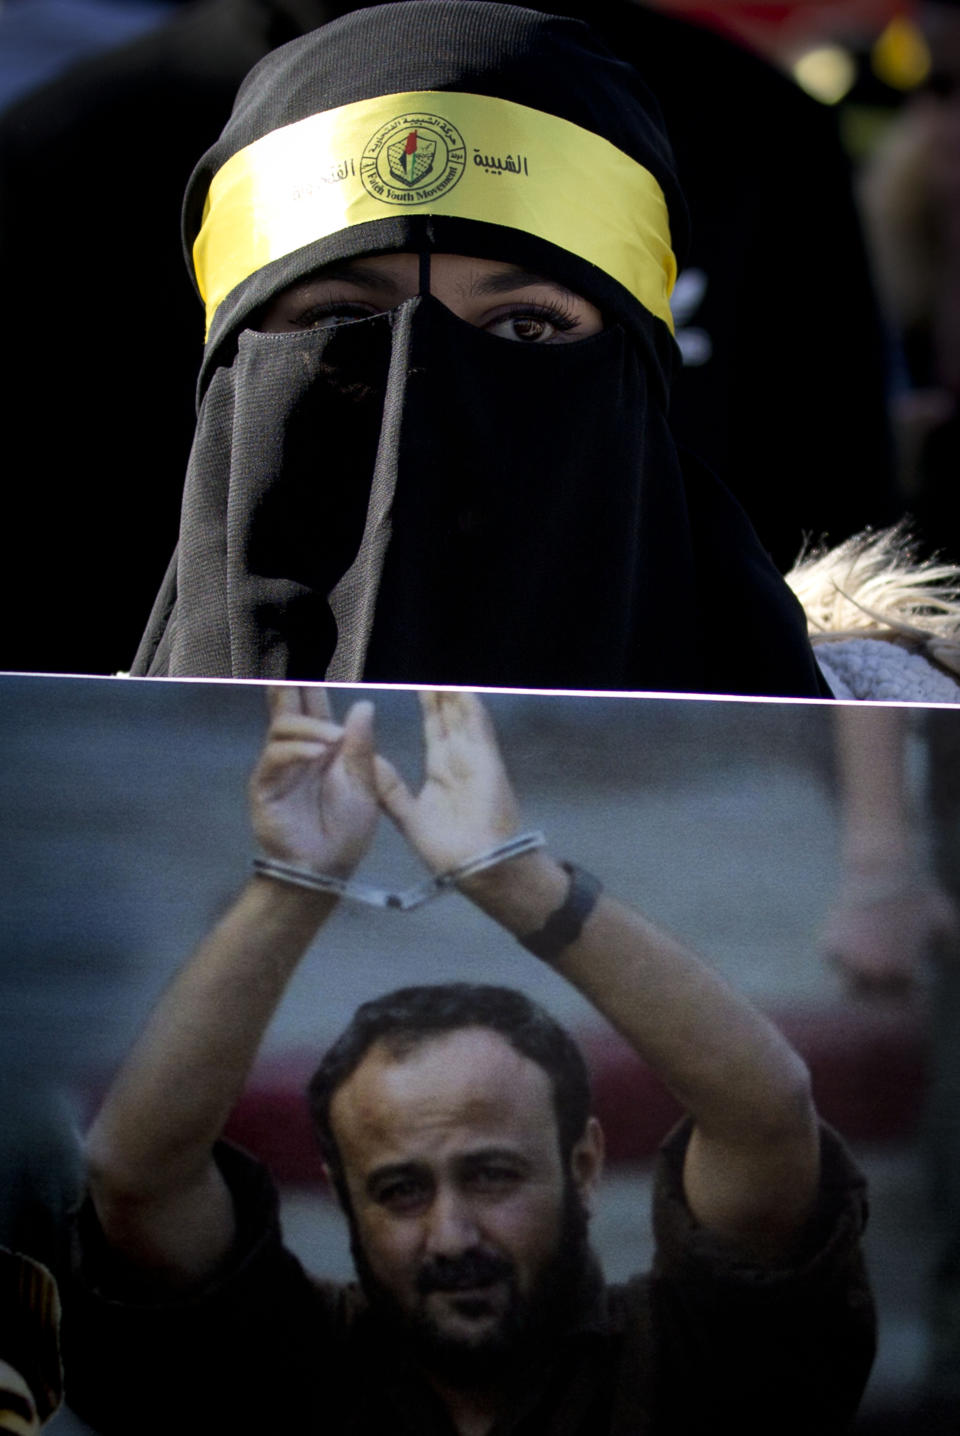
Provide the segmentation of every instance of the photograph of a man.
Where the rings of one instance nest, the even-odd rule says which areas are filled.
[[[300,1432],[606,1436],[715,1431],[839,1432],[852,1422],[873,1355],[873,1310],[858,1246],[865,1213],[863,1182],[834,1133],[819,1126],[805,1066],[775,1027],[684,947],[526,833],[486,709],[472,694],[423,694],[424,783],[414,792],[375,746],[372,703],[354,702],[341,725],[331,718],[322,689],[274,688],[270,732],[250,784],[253,829],[263,854],[255,876],[174,980],[108,1091],[88,1137],[89,1199],[79,1219],[76,1270],[66,1298],[64,1347],[68,1398],[99,1432]],[[358,1282],[342,1287],[312,1278],[282,1243],[273,1188],[263,1168],[219,1138],[287,984],[369,848],[383,813],[429,869],[575,986],[664,1080],[689,1114],[664,1143],[655,1188],[653,1273],[606,1287],[586,1239],[590,1208],[603,1163],[603,1132],[591,1113],[588,1074],[571,1038],[522,993],[477,982],[406,988],[364,1004],[318,1068],[309,1094],[325,1163],[349,1224]],[[457,943],[456,907],[450,898],[450,944]]]

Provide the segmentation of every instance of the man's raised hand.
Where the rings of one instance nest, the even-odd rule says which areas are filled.
[[[376,786],[380,804],[431,870],[436,874],[456,867],[508,839],[519,827],[518,808],[487,712],[476,695],[458,692],[428,692],[420,694],[425,748],[425,780],[418,794],[412,794],[389,762],[378,755],[375,760]]]
[[[901,861],[897,868],[892,863],[888,874],[858,876],[856,872],[846,870],[820,936],[820,946],[827,960],[835,965],[851,989],[860,996],[897,998],[911,995],[923,977],[925,964],[932,960],[955,960],[960,940],[960,916],[953,901],[932,875],[918,873],[912,877]]]
[[[271,720],[265,747],[250,782],[251,816],[255,835],[266,856],[338,877],[348,877],[370,847],[379,811],[374,780],[373,707],[367,700],[353,703],[342,726],[333,720],[323,688],[280,686],[268,689]]]

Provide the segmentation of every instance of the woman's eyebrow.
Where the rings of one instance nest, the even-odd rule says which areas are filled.
[[[389,275],[379,270],[372,270],[363,266],[362,262],[346,260],[339,262],[335,262],[314,273],[304,283],[327,281],[347,281],[362,288],[394,291],[399,288],[397,281]]]
[[[572,298],[576,297],[573,292],[558,282],[537,273],[518,268],[479,277],[470,285],[471,292],[484,295],[508,292],[515,289],[537,286],[545,286],[554,291]]]

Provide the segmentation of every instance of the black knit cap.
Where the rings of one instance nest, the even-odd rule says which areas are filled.
[[[621,60],[582,21],[476,0],[406,0],[350,13],[268,54],[246,77],[223,135],[197,165],[186,192],[183,223],[184,246],[192,275],[192,253],[211,179],[231,156],[275,129],[350,103],[396,93],[447,90],[500,98],[565,119],[607,140],[654,175],[666,197],[674,252],[686,250],[688,220],[658,105],[634,67]],[[247,324],[258,309],[281,289],[328,263],[362,255],[402,250],[461,253],[537,268],[587,298],[643,339],[665,371],[673,365],[673,344],[667,328],[615,279],[579,256],[519,230],[475,220],[440,216],[400,214],[341,230],[271,262],[236,286],[219,306],[210,331],[205,369],[223,342]]]

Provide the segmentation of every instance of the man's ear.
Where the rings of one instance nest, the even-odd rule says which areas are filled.
[[[570,1160],[572,1179],[586,1210],[590,1211],[593,1197],[603,1169],[605,1152],[605,1140],[599,1120],[592,1115],[588,1120],[583,1133],[572,1149]]]

